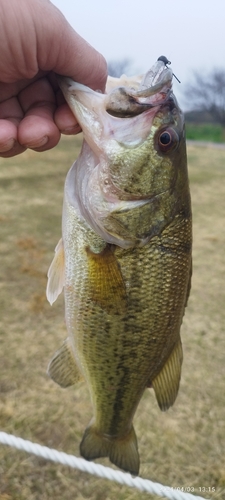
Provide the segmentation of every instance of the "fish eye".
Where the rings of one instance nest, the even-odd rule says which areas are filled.
[[[175,149],[179,142],[179,138],[177,134],[174,129],[168,129],[161,131],[161,132],[158,137],[158,143],[159,149],[163,152],[168,152],[174,149]]]
[[[171,136],[168,132],[164,132],[160,135],[159,140],[162,145],[168,145],[171,141]]]

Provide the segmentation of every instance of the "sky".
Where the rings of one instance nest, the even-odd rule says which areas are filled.
[[[118,60],[129,58],[132,62],[133,73],[138,74],[147,71],[154,63],[160,55],[164,55],[172,62],[171,67],[181,82],[181,85],[174,80],[174,91],[182,101],[185,85],[192,80],[193,69],[206,73],[216,67],[225,67],[225,42],[224,38],[225,20],[225,0],[96,0],[51,0],[61,11],[75,30],[100,52],[104,55],[107,61]]]

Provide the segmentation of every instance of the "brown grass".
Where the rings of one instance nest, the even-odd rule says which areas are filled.
[[[51,309],[45,298],[46,273],[53,256],[54,248],[60,236],[62,198],[65,175],[78,152],[80,139],[64,138],[56,149],[40,155],[29,151],[19,157],[0,161],[0,183],[1,195],[0,218],[1,237],[0,244],[1,265],[0,270],[0,428],[6,432],[79,456],[79,445],[85,426],[89,422],[92,411],[86,386],[62,390],[46,376],[46,367],[53,353],[61,344],[66,335],[62,296]],[[194,488],[196,494],[219,500],[224,499],[225,491],[225,306],[224,280],[225,276],[225,239],[224,224],[225,202],[225,151],[207,148],[190,146],[188,150],[194,220],[194,270],[192,291],[182,329],[184,352],[184,362],[180,392],[175,406],[165,414],[159,411],[153,393],[147,390],[139,406],[135,420],[141,458],[141,476],[173,487]],[[68,500],[72,498],[78,500],[140,500],[147,498],[146,494],[46,461],[8,447],[0,445],[0,500]],[[200,491],[204,487],[208,489],[214,487],[216,492]],[[101,463],[110,465],[105,458]]]

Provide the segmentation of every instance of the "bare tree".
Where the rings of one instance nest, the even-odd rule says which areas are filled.
[[[123,74],[126,74],[127,76],[131,76],[128,74],[132,72],[132,63],[130,59],[128,58],[123,58],[125,59],[117,60],[113,60],[108,62],[108,74],[111,76],[115,77],[119,77]]]
[[[205,111],[211,114],[212,118],[218,123],[225,126],[225,70],[217,68],[213,70],[206,76],[198,72],[194,72],[194,81],[186,86],[185,94],[186,102],[191,110]]]

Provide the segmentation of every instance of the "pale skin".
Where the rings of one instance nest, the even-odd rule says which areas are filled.
[[[0,0],[0,150],[0,157],[10,157],[21,153],[28,148],[41,152],[53,148],[58,143],[61,133],[70,134],[76,134],[80,129],[75,119],[63,98],[58,86],[55,73],[67,76],[94,89],[104,91],[107,74],[107,66],[103,57],[72,29],[60,11],[48,0]]]

